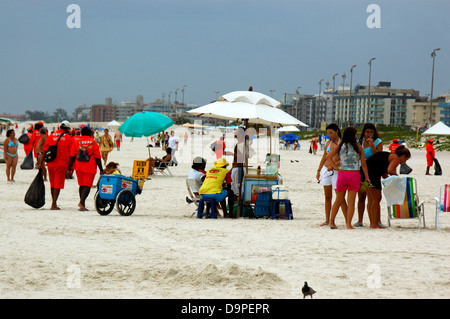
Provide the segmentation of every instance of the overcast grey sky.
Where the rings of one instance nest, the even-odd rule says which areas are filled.
[[[182,101],[181,89],[185,84],[185,102],[203,105],[215,99],[215,91],[219,91],[219,96],[235,90],[245,90],[252,84],[254,90],[280,99],[283,93],[294,93],[299,85],[301,94],[318,94],[320,78],[332,83],[332,75],[338,73],[335,86],[343,84],[341,75],[345,72],[347,86],[350,79],[350,67],[356,63],[353,75],[353,84],[368,85],[369,58],[376,57],[372,65],[372,83],[391,80],[393,88],[414,88],[424,96],[430,93],[432,60],[430,55],[434,48],[442,48],[436,54],[434,96],[448,92],[450,85],[450,0],[391,0],[387,1],[341,0],[132,0],[126,1],[110,0],[0,0],[0,113],[22,114],[27,110],[43,110],[51,112],[59,106],[70,112],[77,106],[104,103],[106,96],[118,103],[143,95],[146,103],[171,93],[171,102],[176,98],[174,92],[178,88],[177,100]],[[67,20],[75,11],[66,12],[72,2],[80,7],[80,28],[68,28]],[[366,11],[370,4],[378,5],[380,14]],[[366,24],[369,17],[372,22],[378,21],[381,28],[371,28]]]

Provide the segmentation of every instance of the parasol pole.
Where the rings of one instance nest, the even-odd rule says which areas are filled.
[[[245,166],[247,172],[248,170],[248,162],[247,141],[247,136],[246,132],[248,128],[248,119],[244,119],[245,126],[244,139],[244,164],[243,166],[239,166],[240,172],[240,177],[239,175],[240,180],[239,187],[239,201],[237,215],[238,219],[241,215],[242,217],[243,201],[243,196],[242,191],[244,176],[244,168]]]
[[[149,159],[151,156],[150,151],[150,147],[149,144],[150,146],[149,140],[147,135],[147,146],[149,155]]]

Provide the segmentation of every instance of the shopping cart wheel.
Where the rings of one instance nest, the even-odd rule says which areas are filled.
[[[125,216],[129,216],[134,212],[136,205],[135,195],[134,195],[132,191],[125,189],[121,191],[117,194],[116,201],[116,209],[119,213],[120,215]]]
[[[115,201],[114,200],[110,200],[102,199],[99,195],[98,191],[97,191],[94,197],[95,207],[97,211],[100,215],[107,215],[113,210]]]

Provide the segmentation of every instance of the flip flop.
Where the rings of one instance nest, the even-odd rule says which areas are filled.
[[[363,224],[359,222],[356,223],[352,226],[357,227],[363,227]]]

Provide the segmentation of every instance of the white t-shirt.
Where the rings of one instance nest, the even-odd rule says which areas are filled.
[[[202,184],[202,179],[205,174],[201,172],[194,169],[191,169],[191,170],[188,175],[188,178],[191,178],[196,180],[199,186],[199,188]],[[197,192],[200,190],[193,188],[192,189],[193,192]]]
[[[171,136],[168,141],[168,147],[169,147],[173,150],[177,149],[176,148],[176,144],[179,142],[179,138],[178,137],[174,135],[175,136]]]

